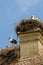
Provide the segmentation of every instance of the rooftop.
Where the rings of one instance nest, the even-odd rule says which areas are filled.
[[[19,54],[18,56],[19,47],[18,46],[14,47],[15,46],[11,47],[8,47],[0,51],[0,65],[41,65],[42,64],[43,65],[43,53],[42,53],[39,55],[35,57],[31,58],[22,59],[22,61],[19,57],[18,59]]]

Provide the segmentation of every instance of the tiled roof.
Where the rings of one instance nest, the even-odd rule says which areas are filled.
[[[14,64],[14,60],[10,65],[43,65],[43,53],[41,53],[41,54],[37,56],[37,57],[24,59],[20,60]]]

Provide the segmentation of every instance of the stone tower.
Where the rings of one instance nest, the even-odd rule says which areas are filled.
[[[16,30],[16,32],[20,39],[20,57],[21,59],[26,58],[30,58],[36,56],[42,52],[43,50],[43,23],[39,20],[41,19],[35,18],[33,16],[29,19],[26,19],[25,21],[25,19],[21,21],[21,23],[17,25]]]

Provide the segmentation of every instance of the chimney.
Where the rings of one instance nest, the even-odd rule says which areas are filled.
[[[42,28],[40,27],[41,25],[40,22],[38,22],[37,20],[30,19],[26,20],[26,22],[22,22],[19,24],[19,29],[18,29],[18,26],[16,27],[16,32],[17,32],[17,34],[19,37],[20,38],[20,57],[21,59],[24,59],[24,58],[31,58],[31,57],[37,56],[38,54],[40,54],[42,51],[43,50],[43,34],[42,34],[43,32],[41,32],[42,31]],[[38,27],[40,30],[37,30]],[[25,23],[23,25],[20,24]],[[24,30],[25,28],[26,30]],[[30,23],[30,22],[32,22]],[[40,26],[39,25],[40,25]],[[36,29],[36,30],[35,30]]]

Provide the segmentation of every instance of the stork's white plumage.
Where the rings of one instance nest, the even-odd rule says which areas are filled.
[[[9,40],[12,44],[16,44],[17,42],[15,39],[14,40],[12,36],[9,36]]]
[[[36,18],[33,16],[31,16],[31,19],[35,20],[40,21],[40,18]]]
[[[32,16],[31,15],[31,19],[34,19],[36,17]]]

